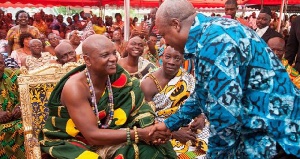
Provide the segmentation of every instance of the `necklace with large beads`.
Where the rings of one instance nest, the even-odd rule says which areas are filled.
[[[113,96],[110,79],[109,76],[106,82],[106,87],[108,91],[109,102],[108,105],[109,109],[108,114],[108,118],[107,116],[104,126],[101,122],[99,118],[99,113],[96,101],[96,98],[94,89],[92,81],[90,77],[89,71],[86,68],[85,70],[85,74],[87,79],[88,87],[89,85],[89,90],[91,95],[91,99],[92,107],[93,110],[96,115],[98,122],[98,127],[101,128],[105,129],[108,128],[111,123],[113,119],[114,113],[114,109]]]

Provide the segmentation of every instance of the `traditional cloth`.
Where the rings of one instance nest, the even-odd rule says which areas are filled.
[[[5,62],[5,67],[10,68],[20,68],[18,64],[14,59],[14,58],[7,57],[6,59],[5,57],[4,64]]]
[[[100,148],[103,152],[107,150],[108,145],[102,146],[95,146],[89,145],[75,125],[69,115],[67,108],[61,105],[60,100],[61,92],[64,86],[64,85],[71,76],[83,70],[87,67],[82,65],[69,72],[57,85],[50,97],[48,104],[50,112],[47,121],[43,130],[44,138],[41,142],[41,150],[56,158],[81,159],[95,159],[102,158],[96,152]],[[152,125],[154,122],[154,113],[150,106],[144,102],[144,96],[139,86],[139,81],[136,79],[131,79],[128,73],[123,68],[118,65],[116,74],[109,77],[112,84],[112,88],[114,101],[114,116],[112,122],[109,127],[109,129],[132,128],[133,126],[142,127],[146,127]],[[117,149],[113,156],[107,158],[122,159],[135,159],[135,150],[139,155],[139,157],[143,159],[151,156],[151,158],[170,158],[176,159],[176,154],[173,150],[170,142],[157,146],[152,146],[148,145],[143,142],[137,144],[123,145],[109,145],[110,148],[115,148],[116,146],[120,146],[122,148]],[[108,90],[106,90],[97,104],[98,106],[99,114],[97,114],[103,124],[109,111],[108,108]]]
[[[189,73],[193,75],[194,75],[194,63],[192,59],[186,59],[185,61],[184,59],[183,66],[182,67]]]
[[[101,34],[101,35],[105,33],[106,32],[106,28],[107,27],[103,26],[102,27],[94,24],[93,27],[94,30],[96,34]]]
[[[23,133],[22,123],[21,119],[14,119],[14,120],[7,123],[1,124],[0,125],[0,158],[3,159],[8,158],[12,159],[14,158],[21,159],[25,158],[24,138]],[[0,110],[3,111],[7,111],[12,112],[16,105],[19,105],[19,97],[17,81],[17,77],[20,73],[19,70],[14,70],[5,68],[4,73],[3,73],[1,82],[0,83],[0,91],[1,89],[0,101],[1,105]]]
[[[174,78],[169,81],[167,85],[162,89],[157,79],[153,75],[152,73],[147,74],[146,78],[147,77],[151,78],[154,82],[159,92],[154,96],[152,101],[155,107],[156,115],[156,121],[162,122],[171,115],[175,113],[178,109],[190,95],[194,91],[195,85],[195,80],[193,76],[185,71],[184,69],[180,68],[178,72]],[[202,133],[197,134],[197,138],[198,144],[200,148],[193,147],[189,143],[185,144],[181,143],[175,139],[171,139],[171,143],[175,151],[178,155],[178,159],[194,159],[195,157],[204,159],[207,150],[207,146],[209,134],[208,126],[206,126],[204,130],[206,130],[201,132]]]
[[[28,70],[33,70],[42,66],[46,64],[52,63],[51,62],[56,60],[56,57],[52,56],[49,52],[42,52],[40,58],[33,57],[31,54],[31,56],[27,56],[26,59],[26,63],[25,61],[27,68],[28,66]]]
[[[47,24],[42,20],[40,20],[40,22],[35,21],[33,22],[33,26],[37,28],[39,31],[41,33],[46,35],[46,32],[48,28]]]
[[[287,70],[289,76],[291,80],[298,89],[300,89],[300,79],[299,72],[294,68],[290,65],[289,64],[287,60],[283,58],[282,61],[282,63],[286,69],[286,72]]]
[[[155,55],[152,54],[149,49],[148,45],[147,44],[144,48],[144,52],[142,56],[143,56],[143,58],[147,59],[149,61],[154,64],[155,64],[157,63],[159,58],[158,55],[158,48],[156,44],[155,47],[155,51],[156,49]]]
[[[141,79],[147,74],[150,72],[154,72],[152,71],[156,69],[156,66],[147,60],[142,57],[139,57],[138,64],[138,71],[134,73],[130,73],[131,78],[132,77],[136,77],[137,79]]]
[[[190,120],[204,112],[210,123],[210,135],[207,154],[209,158],[229,158],[233,159],[240,158],[273,158],[277,153],[276,144],[280,145],[285,152],[300,157],[300,90],[296,88],[289,78],[288,74],[278,58],[260,37],[249,28],[245,27],[238,22],[227,18],[212,18],[198,13],[193,24],[190,29],[189,36],[185,45],[185,58],[191,58],[195,60],[195,76],[196,80],[195,90],[177,112],[169,117],[164,122],[170,130],[176,130],[181,126],[190,122]]]
[[[9,41],[13,41],[12,51],[17,49],[21,48],[20,43],[19,45],[19,40],[21,32],[19,25],[16,26],[12,28],[8,31],[6,39]],[[40,34],[38,29],[36,27],[32,26],[28,26],[27,31],[28,33],[32,34],[32,35],[35,39],[39,38],[39,34]]]

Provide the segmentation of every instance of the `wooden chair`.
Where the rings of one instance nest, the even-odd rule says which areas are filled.
[[[49,114],[49,110],[46,106],[51,93],[57,83],[66,73],[78,66],[82,63],[68,63],[63,66],[59,64],[53,64],[47,65],[31,71],[27,71],[26,68],[21,68],[21,74],[18,78],[19,91],[20,95],[21,108],[23,125],[24,129],[24,140],[26,155],[26,159],[41,159],[41,154],[40,145],[38,139],[39,134],[42,129]]]

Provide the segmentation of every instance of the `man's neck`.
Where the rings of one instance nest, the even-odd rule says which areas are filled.
[[[92,71],[89,71],[88,69],[90,76],[91,80],[95,89],[101,90],[105,88],[107,79],[108,79],[108,75],[100,75],[97,71],[96,73]]]
[[[171,75],[164,72],[162,67],[160,70],[162,75],[164,79],[166,79],[170,81],[172,79],[177,75],[175,74],[176,75]]]

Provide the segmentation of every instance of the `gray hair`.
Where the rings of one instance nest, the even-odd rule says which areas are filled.
[[[181,20],[181,21],[186,19],[195,13],[196,13],[196,11],[192,4],[189,1],[185,0],[165,0],[160,6],[157,11],[156,14],[156,19],[159,17],[163,18],[168,22],[173,18],[175,18]]]
[[[29,46],[33,45],[31,44],[35,42],[36,42],[36,41],[42,44],[41,40],[37,39],[32,39],[31,41],[30,39]]]

